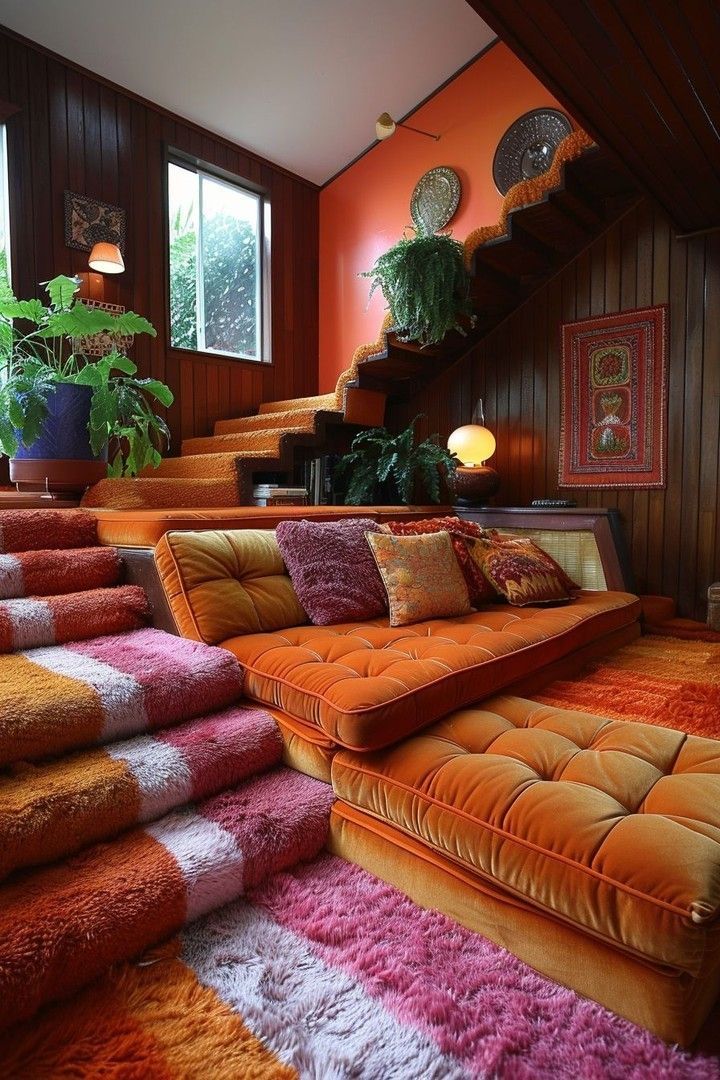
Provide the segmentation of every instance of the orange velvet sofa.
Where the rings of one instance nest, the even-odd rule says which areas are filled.
[[[498,604],[465,616],[391,628],[386,620],[321,627],[308,625],[271,530],[167,532],[156,545],[155,560],[177,626],[182,635],[230,648],[246,669],[245,694],[271,710],[283,732],[289,764],[331,782],[338,797],[332,814],[331,849],[399,886],[419,903],[438,908],[504,946],[541,971],[676,1043],[693,1040],[720,988],[720,743],[671,731],[544,707],[514,693],[548,677],[548,672],[630,639],[638,633],[638,598],[619,592],[587,592],[562,607],[513,608]]]

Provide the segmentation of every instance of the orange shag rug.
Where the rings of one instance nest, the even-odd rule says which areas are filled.
[[[574,679],[555,681],[532,697],[543,703],[623,720],[633,721],[682,730],[697,736],[720,738],[720,643],[652,635],[645,636],[591,665]]]

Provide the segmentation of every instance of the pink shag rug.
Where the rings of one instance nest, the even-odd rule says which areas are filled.
[[[277,874],[239,900],[196,920],[180,937],[137,964],[123,964],[83,994],[51,1008],[0,1041],[0,1072],[4,1076],[164,1076],[252,1077],[365,1078],[369,1080],[450,1080],[473,1077],[513,1080],[719,1080],[718,1060],[667,1046],[647,1032],[543,978],[511,955],[440,914],[419,908],[393,888],[334,856],[322,855],[312,863]],[[132,1070],[126,1074],[117,1069],[119,1047],[132,1054]]]

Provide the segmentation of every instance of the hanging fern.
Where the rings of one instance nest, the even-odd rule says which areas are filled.
[[[474,323],[470,293],[470,277],[464,263],[462,245],[446,234],[404,238],[378,258],[373,268],[361,275],[372,279],[371,298],[376,289],[381,289],[392,315],[398,337],[402,341],[418,341],[425,346],[440,342],[451,329],[464,335],[465,331],[459,319],[462,314]]]

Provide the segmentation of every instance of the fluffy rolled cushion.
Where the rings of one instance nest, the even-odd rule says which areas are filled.
[[[414,536],[397,536],[380,532],[368,532],[367,540],[372,551],[387,592],[391,626],[402,626],[430,618],[462,616],[469,613],[471,609],[467,586],[457,561],[449,534],[445,531]]]
[[[418,535],[445,531],[449,533],[455,554],[465,580],[471,604],[478,605],[495,600],[497,595],[470,554],[466,538],[480,538],[486,535],[486,530],[471,521],[467,521],[452,515],[431,519],[407,522],[391,521],[382,526],[383,531],[387,531],[395,535]]]
[[[276,539],[298,598],[313,624],[322,625],[374,618],[387,611],[386,592],[366,539],[366,533],[376,532],[380,527],[370,519],[348,518],[337,522],[317,522],[303,519],[281,522],[276,529]]]
[[[509,543],[492,539],[481,538],[471,541],[470,554],[495,590],[512,605],[522,606],[570,600],[578,589],[569,590],[566,583],[571,581],[550,556],[531,542],[514,541]]]
[[[503,534],[496,530],[489,530],[484,537],[507,548],[515,547],[522,553],[528,554],[542,562],[557,575],[565,587],[569,595],[573,596],[581,592],[581,588],[552,557],[549,553],[534,542],[531,538],[514,536]]]

